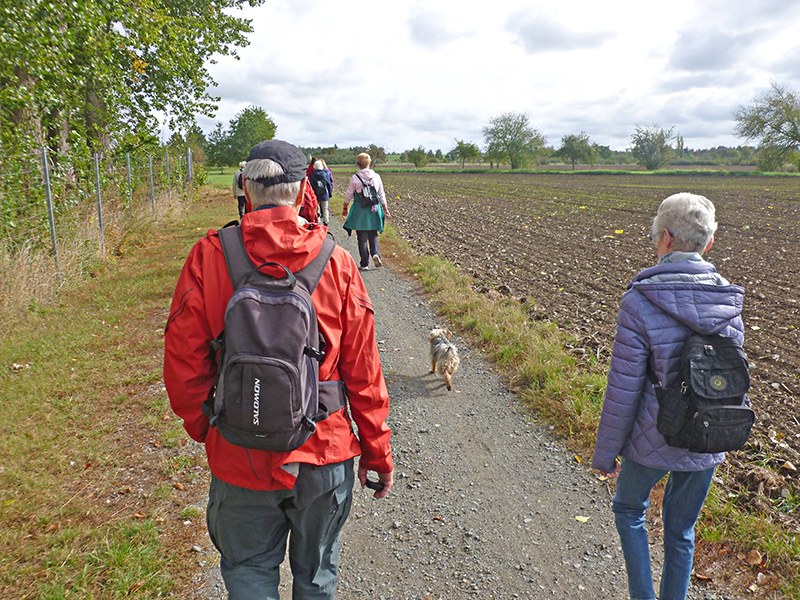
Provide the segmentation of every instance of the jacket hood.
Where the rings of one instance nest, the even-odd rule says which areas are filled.
[[[685,261],[663,263],[640,272],[629,286],[629,290],[634,290],[641,294],[652,304],[696,332],[703,334],[716,333],[725,328],[734,319],[741,316],[744,296],[744,288],[728,283],[716,270],[712,264],[701,260],[687,260]]]
[[[257,267],[265,262],[276,262],[295,273],[312,261],[320,251],[327,232],[327,227],[303,225],[295,209],[288,206],[270,206],[245,214],[241,221],[242,234],[249,257]],[[268,266],[261,269],[262,272],[278,277],[284,277],[286,273],[277,267]],[[221,248],[218,237],[213,236],[214,243]],[[209,232],[210,236],[217,232]]]

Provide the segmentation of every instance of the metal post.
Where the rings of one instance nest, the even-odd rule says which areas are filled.
[[[100,181],[99,160],[99,156],[96,152],[94,155],[94,159],[96,182],[97,208],[98,208],[98,219],[100,238],[101,255],[105,253],[104,242],[104,237],[102,221],[101,189]]]
[[[168,193],[171,193],[170,174],[170,169],[169,156],[168,152],[165,152],[165,165],[166,169],[167,189]]]
[[[127,182],[128,194],[131,202],[133,198],[133,189],[131,183],[131,173],[130,158],[130,154],[126,152],[126,168]]]
[[[154,193],[153,172],[152,159],[152,155],[148,154],[149,176],[149,180],[151,200],[152,210],[155,214],[155,198]]]
[[[58,260],[58,256],[56,234],[54,220],[54,213],[53,209],[51,188],[49,176],[49,168],[47,156],[47,151],[46,147],[42,147],[42,155],[43,177],[45,185],[46,198],[47,204],[54,261],[57,275],[60,285],[60,269]]]
[[[193,178],[193,170],[192,153],[191,148],[187,148],[187,166],[188,180],[191,185]]]

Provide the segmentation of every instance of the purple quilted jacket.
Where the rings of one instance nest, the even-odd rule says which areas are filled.
[[[702,260],[699,254],[675,252],[664,257],[659,265],[640,271],[621,300],[607,386],[592,463],[593,468],[609,474],[616,469],[616,456],[622,456],[646,466],[667,470],[688,471],[705,470],[724,461],[725,453],[695,453],[669,446],[655,428],[658,406],[653,389],[646,372],[647,360],[652,356],[655,372],[663,385],[668,385],[677,375],[682,345],[692,330],[702,333],[718,333],[743,341],[743,324],[741,318],[744,289],[730,284],[717,273],[713,265]]]

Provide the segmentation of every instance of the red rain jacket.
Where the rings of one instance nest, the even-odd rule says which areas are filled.
[[[224,328],[224,312],[233,291],[218,236],[212,229],[191,250],[179,278],[165,332],[164,380],[173,410],[184,422],[185,429],[194,440],[204,443],[211,472],[222,481],[245,488],[259,490],[290,489],[296,478],[281,466],[299,462],[320,465],[344,461],[360,454],[360,466],[381,473],[392,472],[390,429],[386,423],[389,407],[389,399],[375,339],[373,308],[355,262],[343,248],[337,247],[312,297],[317,311],[320,331],[327,341],[326,356],[319,370],[321,380],[344,380],[347,390],[349,408],[358,430],[358,437],[354,434],[347,408],[338,411],[319,423],[315,433],[303,446],[289,453],[250,450],[229,444],[216,428],[210,429],[201,408],[216,378],[216,362],[210,357],[209,344]],[[277,262],[296,272],[310,262],[320,250],[328,228],[300,226],[296,210],[286,206],[271,206],[244,215],[241,225],[246,249],[254,263]],[[271,272],[266,266],[263,272],[282,277],[282,271]]]

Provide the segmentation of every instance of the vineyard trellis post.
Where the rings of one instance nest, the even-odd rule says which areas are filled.
[[[171,194],[170,172],[169,153],[165,151],[165,166],[166,172],[167,190],[167,194]]]
[[[60,270],[59,266],[57,244],[52,197],[49,174],[49,168],[46,147],[42,147],[42,156],[43,176],[45,187],[45,191],[47,206],[54,260],[58,281],[60,285]]]
[[[149,180],[150,191],[152,210],[155,214],[155,199],[153,178],[153,174],[152,155],[148,153]]]
[[[104,234],[102,222],[101,186],[100,179],[99,154],[95,153],[94,156],[95,178],[97,200],[98,222],[100,237],[100,244],[101,254],[105,254],[104,239]]]
[[[130,153],[126,153],[126,171],[127,189],[130,201],[132,202],[133,198],[133,190],[131,178]]]

